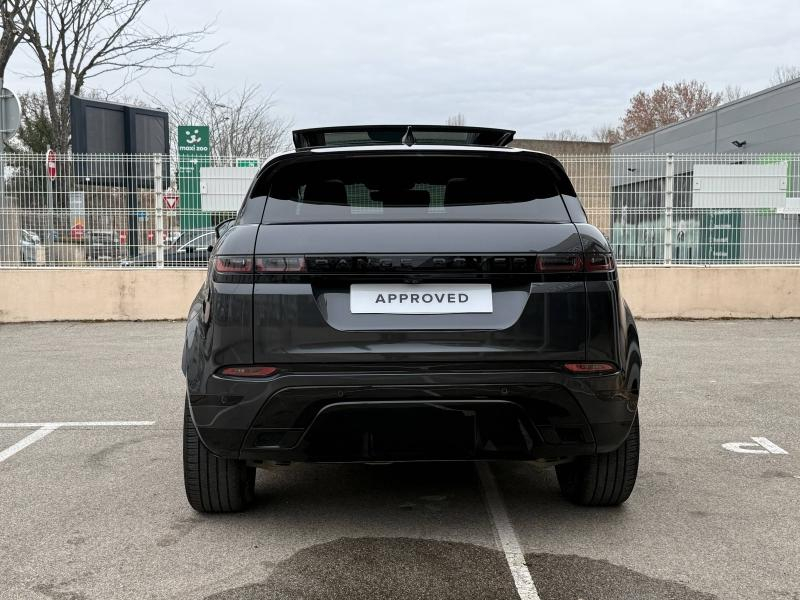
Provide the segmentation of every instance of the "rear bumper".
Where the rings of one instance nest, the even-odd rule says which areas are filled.
[[[216,455],[258,461],[367,461],[513,459],[558,459],[613,450],[625,439],[636,411],[637,395],[627,391],[623,373],[599,376],[575,376],[552,370],[469,370],[412,366],[335,367],[307,365],[268,379],[254,380],[210,376],[201,393],[189,390],[191,414],[203,442]]]

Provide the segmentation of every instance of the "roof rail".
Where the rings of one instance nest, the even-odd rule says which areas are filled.
[[[470,145],[502,147],[508,144],[513,138],[515,131],[511,130],[462,126],[432,125],[367,125],[314,128],[297,130],[291,132],[296,150],[316,148],[385,144],[426,145]]]

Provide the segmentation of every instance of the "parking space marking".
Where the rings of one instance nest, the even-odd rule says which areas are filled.
[[[753,441],[759,444],[773,454],[788,454],[788,452],[783,449],[766,438],[762,437],[750,437]]]
[[[0,452],[0,464],[18,452],[46,436],[57,428],[57,426],[43,426],[38,429],[10,447]]]
[[[768,439],[763,437],[751,437],[752,442],[735,442],[723,443],[722,447],[727,450],[738,453],[753,454],[781,454],[785,455],[789,453]]]
[[[17,428],[49,427],[56,428],[70,428],[93,427],[124,427],[147,426],[155,424],[155,421],[87,421],[83,422],[66,422],[34,423],[30,422],[10,423],[0,423],[0,429]]]
[[[525,561],[524,554],[510,520],[508,513],[488,464],[484,461],[479,461],[476,466],[483,489],[487,506],[496,534],[510,570],[518,594],[521,600],[541,600]]]
[[[1,463],[25,448],[42,439],[57,429],[64,428],[83,428],[106,427],[132,427],[153,425],[156,421],[97,421],[93,422],[79,422],[19,423],[0,423],[0,429],[19,429],[38,428],[33,432],[8,448],[0,452],[0,463]]]

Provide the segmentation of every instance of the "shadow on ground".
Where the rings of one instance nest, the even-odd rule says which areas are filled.
[[[459,600],[463,599],[510,600],[518,598],[504,557],[499,551],[463,543],[403,538],[342,538],[334,541],[305,548],[276,566],[264,582],[231,589],[208,596],[205,600],[276,600],[291,599],[314,600],[408,600]],[[651,578],[636,572],[607,562],[575,556],[530,554],[526,557],[543,600],[716,600],[716,596],[700,593],[679,583]]]

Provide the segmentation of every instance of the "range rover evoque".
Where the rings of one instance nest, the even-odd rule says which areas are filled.
[[[373,126],[299,130],[292,133],[296,150],[271,157],[258,172],[235,220],[220,225],[204,283],[189,311],[182,365],[187,384],[183,439],[185,487],[189,502],[199,512],[241,511],[253,500],[256,467],[295,461],[372,462],[515,459],[555,466],[562,494],[578,505],[618,505],[629,497],[636,479],[639,451],[638,402],[641,358],[635,322],[621,295],[610,245],[588,219],[560,162],[547,154],[507,147],[514,131],[481,128],[428,126]]]

